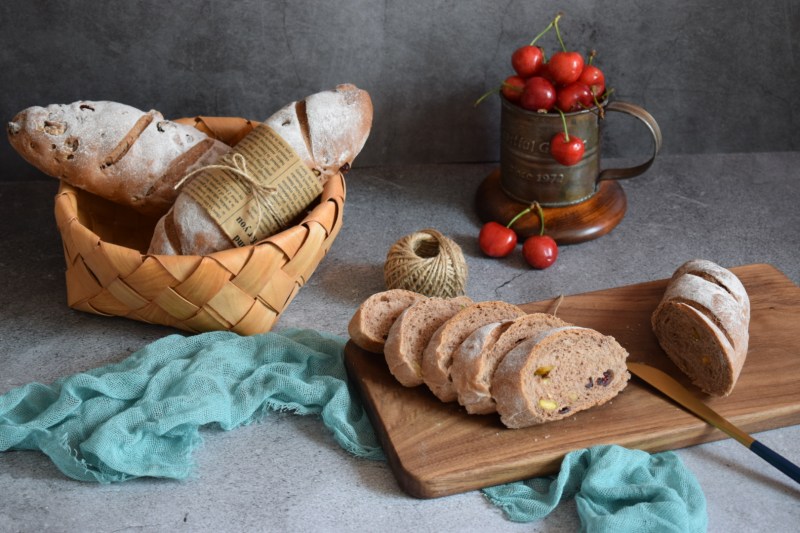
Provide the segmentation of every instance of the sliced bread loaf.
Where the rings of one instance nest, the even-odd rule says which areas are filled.
[[[351,319],[348,326],[348,332],[351,339],[356,345],[365,350],[376,353],[381,353],[383,349],[391,327],[402,312],[414,303],[427,297],[415,292],[401,289],[393,289],[370,295],[359,307]]]
[[[441,325],[434,334],[423,352],[422,365],[422,376],[425,383],[440,400],[446,402],[457,401],[457,394],[450,373],[454,355],[457,349],[470,334],[482,326],[495,322],[499,322],[514,319],[525,314],[523,310],[512,304],[500,301],[487,301],[473,304],[461,310]]]
[[[592,329],[568,326],[546,330],[523,342],[507,353],[499,365],[493,377],[492,391],[502,423],[510,428],[520,428],[564,418],[582,410],[604,403],[616,396],[627,384],[630,377],[625,362],[629,353],[612,337],[604,335]]]
[[[421,364],[424,350],[436,330],[448,319],[473,302],[469,297],[462,296],[453,298],[443,298],[435,297],[418,300],[402,312],[390,329],[384,347],[384,354],[390,371],[401,384],[408,387],[413,387],[423,384]]]
[[[517,318],[507,326],[493,342],[483,345],[481,349],[463,350],[453,361],[451,372],[459,403],[471,414],[488,414],[496,411],[495,402],[491,395],[491,385],[493,376],[498,365],[505,355],[522,341],[531,338],[548,329],[571,325],[549,313],[532,313]]]
[[[725,396],[731,394],[746,359],[749,339],[750,304],[745,288],[734,274],[709,261],[693,260],[681,266],[671,278],[661,302],[653,314],[651,320],[653,330],[661,347],[678,368],[688,376],[697,387],[712,396]]]

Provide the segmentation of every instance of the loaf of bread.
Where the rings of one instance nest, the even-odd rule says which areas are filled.
[[[416,302],[427,298],[425,295],[402,289],[391,289],[383,292],[376,293],[367,298],[358,308],[348,324],[348,332],[351,339],[356,345],[365,350],[375,353],[382,353],[391,328],[402,312]]]
[[[67,105],[54,104],[47,107],[30,107],[17,114],[7,126],[9,142],[23,158],[44,173],[62,180],[69,184],[119,204],[130,206],[146,215],[161,216],[172,206],[178,194],[174,187],[183,176],[195,169],[213,163],[231,148],[209,137],[192,127],[165,120],[158,111],[144,112],[124,104],[106,101],[80,101]]]
[[[402,312],[390,329],[384,347],[384,353],[387,364],[392,375],[404,386],[413,387],[423,384],[421,365],[424,350],[436,330],[448,319],[461,310],[474,302],[468,297],[462,296],[451,298],[432,297],[418,300]]]
[[[530,313],[517,318],[502,329],[496,339],[469,349],[463,345],[458,356],[454,359],[451,369],[451,374],[458,398],[458,402],[471,414],[488,414],[497,411],[491,391],[491,385],[496,368],[509,351],[526,339],[532,338],[546,330],[571,325],[549,313]]]
[[[572,326],[565,326],[543,331],[534,337],[524,341],[506,354],[495,372],[492,383],[492,391],[502,423],[510,428],[520,428],[564,418],[586,409],[609,401],[625,388],[630,377],[626,367],[627,351],[619,345],[615,339],[591,329]]]
[[[710,261],[704,260],[692,260],[679,267],[670,280],[662,300],[652,316],[652,328],[663,350],[679,369],[687,375],[698,388],[711,396],[726,396],[731,393],[739,376],[747,355],[749,338],[750,302],[745,289],[740,280],[730,271]]]
[[[441,325],[434,334],[423,352],[422,365],[422,379],[438,399],[445,402],[457,401],[457,394],[451,376],[451,367],[455,353],[461,344],[471,333],[482,326],[495,322],[500,322],[514,319],[525,314],[523,310],[512,304],[500,301],[488,301],[473,304],[461,310]]]
[[[323,184],[333,175],[347,171],[363,147],[371,129],[373,110],[371,100],[367,92],[349,84],[338,86],[333,90],[316,93],[301,101],[289,103],[264,122],[291,146],[305,165],[315,173]],[[173,207],[157,224],[148,253],[153,254],[186,255],[205,255],[234,246],[233,241],[191,196],[185,193],[178,196]],[[239,187],[235,182],[232,187]]]

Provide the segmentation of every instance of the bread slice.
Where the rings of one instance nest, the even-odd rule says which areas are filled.
[[[375,353],[382,352],[391,327],[402,312],[416,302],[426,298],[426,296],[411,291],[400,289],[392,289],[376,293],[367,298],[358,308],[348,325],[348,332],[351,339],[356,345],[365,350]]]
[[[473,303],[471,298],[464,296],[452,298],[426,298],[417,301],[403,311],[390,329],[384,347],[385,358],[390,371],[401,384],[407,387],[413,387],[423,384],[421,367],[423,351],[436,330],[448,319],[465,307]]]
[[[695,260],[682,265],[673,276],[659,305],[651,317],[652,328],[663,350],[681,371],[687,375],[698,388],[711,396],[727,396],[732,392],[745,361],[749,342],[750,302],[744,287],[734,274],[708,261]]]
[[[466,338],[457,349],[454,355],[450,373],[457,396],[458,402],[467,409],[470,414],[484,414],[473,412],[470,394],[465,393],[465,385],[468,378],[463,370],[473,361],[480,360],[481,354],[488,353],[513,322],[511,319],[506,321],[490,323],[477,329]]]
[[[471,414],[488,414],[496,411],[495,402],[491,395],[491,384],[494,373],[500,362],[510,350],[526,339],[531,338],[548,329],[570,325],[570,324],[550,314],[542,313],[532,313],[520,317],[511,322],[493,343],[484,345],[481,350],[465,350],[453,361],[451,372],[459,403]]]
[[[480,327],[491,323],[514,319],[525,314],[523,310],[512,304],[500,301],[487,301],[473,304],[463,309],[442,324],[433,335],[423,353],[422,366],[422,376],[425,383],[440,400],[446,402],[457,401],[457,394],[450,373],[454,355],[457,349],[470,334]]]
[[[547,330],[523,342],[506,354],[495,372],[492,385],[492,391],[502,423],[510,428],[521,428],[550,421],[562,419],[582,410],[605,403],[614,397],[625,388],[630,377],[626,366],[627,352],[613,337],[604,335],[592,329],[570,326],[566,326]]]

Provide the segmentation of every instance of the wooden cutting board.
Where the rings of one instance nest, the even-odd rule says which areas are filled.
[[[345,364],[361,395],[398,482],[407,493],[418,498],[433,498],[557,472],[564,455],[570,451],[601,444],[614,444],[653,452],[669,450],[727,438],[727,436],[685,411],[634,377],[625,390],[608,404],[578,413],[566,419],[524,429],[506,429],[496,415],[470,415],[458,405],[441,403],[423,386],[409,389],[400,385],[390,374],[382,356],[365,352],[349,341],[345,349]],[[577,325],[590,327],[615,337],[629,352],[631,361],[643,362],[664,370],[696,392],[713,408],[746,431],[751,433],[800,423],[800,288],[774,267],[762,263],[730,269],[740,277],[752,300],[749,354],[733,394],[725,398],[712,399],[693,388],[660,349],[650,327],[650,316],[665,290],[667,279],[565,297],[556,311],[558,316]],[[522,304],[527,312],[553,311],[554,300]],[[800,457],[790,457],[797,450],[777,450],[796,462]]]

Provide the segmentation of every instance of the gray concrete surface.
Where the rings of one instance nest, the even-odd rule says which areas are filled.
[[[597,65],[604,69],[617,98],[643,106],[657,118],[665,134],[664,154],[783,151],[800,149],[796,89],[800,84],[800,50],[796,36],[800,27],[800,4],[792,0],[753,3],[746,0],[677,0],[669,2],[621,2],[522,0],[491,2],[483,0],[409,0],[395,1],[253,0],[187,2],[182,0],[96,1],[5,0],[0,5],[0,120],[6,121],[28,106],[71,102],[82,99],[114,100],[144,109],[156,108],[168,116],[233,115],[262,120],[287,103],[342,82],[353,82],[372,93],[376,110],[374,130],[360,163],[371,165],[497,161],[499,101],[494,97],[475,109],[472,102],[511,73],[510,56],[517,47],[527,43],[561,10],[566,12],[561,24],[566,45],[581,51],[598,50]],[[635,143],[639,125],[633,119],[615,118],[606,143],[607,155],[625,157],[648,148]],[[11,180],[33,175],[6,143],[0,143],[0,167],[11,171],[1,179]],[[557,40],[551,32],[541,43],[551,55],[557,50]]]
[[[333,248],[282,317],[276,329],[309,327],[342,335],[356,306],[368,295],[383,288],[382,268],[387,250],[398,238],[424,227],[435,227],[461,244],[469,266],[468,294],[475,299],[499,299],[519,303],[668,277],[677,265],[690,258],[705,257],[728,267],[766,261],[783,271],[793,282],[800,283],[799,152],[661,157],[647,174],[623,184],[629,201],[627,216],[613,232],[595,241],[563,247],[556,265],[545,271],[530,271],[518,253],[502,261],[482,257],[475,241],[480,225],[473,209],[473,192],[495,165],[437,165],[357,167],[349,174],[344,226]],[[435,500],[419,501],[402,493],[386,463],[356,459],[340,449],[318,419],[273,413],[262,423],[226,432],[203,430],[204,444],[197,452],[194,478],[181,482],[145,479],[105,486],[74,482],[61,475],[44,455],[33,452],[0,453],[0,531],[529,531],[556,532],[580,529],[573,500],[562,503],[551,516],[535,524],[512,524],[476,491]],[[0,394],[31,381],[49,382],[61,376],[122,359],[150,342],[174,332],[169,328],[76,312],[66,307],[61,247],[52,214],[52,200],[58,185],[52,180],[0,183],[0,201],[5,215],[0,250]],[[708,500],[709,532],[793,531],[800,520],[800,488],[731,439],[679,450],[680,456],[697,477]],[[800,425],[760,433],[759,440],[799,462]]]

